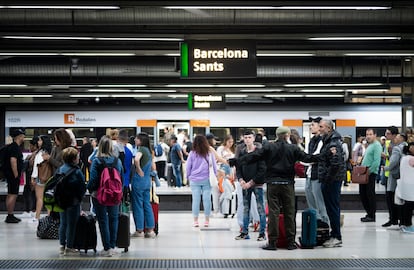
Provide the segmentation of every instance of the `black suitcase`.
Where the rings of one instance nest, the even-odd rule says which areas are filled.
[[[124,251],[127,253],[130,245],[130,217],[129,213],[120,213],[119,216],[118,230],[117,235],[117,239],[116,246],[119,248],[124,248]]]
[[[172,165],[173,164],[169,163],[167,165],[167,174],[166,179],[167,177],[166,181],[167,179],[168,186],[174,187],[176,186],[176,182],[175,177],[173,173]]]
[[[81,250],[85,250],[85,254],[89,249],[93,249],[96,254],[97,240],[96,221],[94,215],[81,215],[78,220],[75,231],[74,248]]]

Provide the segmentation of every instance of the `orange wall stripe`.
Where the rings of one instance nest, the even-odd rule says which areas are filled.
[[[137,120],[137,126],[142,127],[156,127],[157,121],[158,120],[153,119],[150,119],[146,120]]]
[[[354,119],[336,119],[336,126],[339,127],[355,127],[356,125],[356,120]]]
[[[190,122],[190,126],[193,127],[209,127],[210,125],[210,120],[206,119],[191,119]]]
[[[297,119],[284,119],[282,124],[284,125],[282,126],[295,127],[302,127],[303,123],[303,120]]]

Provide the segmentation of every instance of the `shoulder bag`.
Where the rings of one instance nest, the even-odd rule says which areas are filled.
[[[49,178],[53,175],[53,168],[50,163],[46,160],[43,161],[37,165],[38,169],[38,177],[40,181],[41,184],[45,184]]]
[[[369,168],[366,166],[354,166],[352,172],[351,177],[352,183],[363,184],[367,184],[369,181],[369,173],[370,175]]]
[[[211,187],[218,186],[218,181],[216,176],[214,172],[213,163],[214,162],[213,159],[212,160],[210,153],[209,155],[209,180]]]

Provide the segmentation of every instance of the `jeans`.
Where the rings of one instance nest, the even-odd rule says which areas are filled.
[[[137,231],[144,231],[144,225],[146,229],[153,229],[155,226],[155,222],[150,200],[151,179],[150,174],[151,166],[151,162],[148,162],[142,169],[145,175],[142,177],[137,174],[134,175],[132,182],[132,190],[131,195],[132,209],[135,226]]]
[[[340,225],[340,195],[341,191],[342,181],[334,181],[330,182],[322,183],[321,187],[323,196],[324,197],[325,205],[329,219],[330,223],[331,231],[331,237],[341,240],[342,239]]]
[[[201,181],[191,181],[191,179],[190,178],[191,183],[190,186],[192,193],[192,211],[193,217],[197,218],[199,216],[200,208],[201,197],[202,195],[204,212],[205,217],[209,217],[211,212],[211,187],[210,183],[208,179]]]
[[[76,224],[80,215],[80,204],[71,207],[68,207],[65,211],[60,213],[59,236],[59,241],[61,246],[65,246],[68,248],[72,248],[74,247],[74,243]]]
[[[174,174],[176,181],[176,185],[177,187],[181,187],[182,185],[182,178],[181,167],[181,163],[176,164],[172,163],[173,174]]]
[[[96,217],[98,221],[101,237],[104,250],[114,249],[116,245],[118,226],[119,205],[111,206],[104,206],[100,204],[96,198],[93,198],[93,202],[95,209],[96,213]]]
[[[308,205],[308,207],[316,210],[317,215],[317,219],[318,219],[328,224],[329,224],[329,218],[326,209],[324,199],[321,188],[321,183],[317,180],[312,180],[308,177],[309,178],[306,178],[305,188],[305,192],[306,198]]]
[[[166,179],[165,172],[166,165],[166,161],[157,161],[156,163],[155,161],[156,167],[156,169],[159,177],[165,179]]]
[[[366,184],[360,184],[359,187],[359,192],[361,201],[364,208],[366,212],[368,217],[375,219],[376,208],[376,204],[375,189],[376,174],[372,173],[369,176],[369,182]]]
[[[253,193],[257,203],[257,209],[259,213],[260,222],[260,226],[259,233],[261,234],[265,234],[266,224],[266,219],[264,199],[264,193],[263,188],[261,188],[254,187],[246,190],[243,190],[243,203],[244,207],[243,220],[243,231],[244,233],[248,233],[248,227],[250,220],[250,212],[251,200]]]

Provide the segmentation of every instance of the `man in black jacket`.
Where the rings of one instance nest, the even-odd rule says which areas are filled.
[[[260,149],[238,159],[242,167],[245,164],[260,160],[264,160],[266,164],[266,171],[265,180],[267,184],[267,199],[269,208],[268,225],[268,244],[262,248],[266,250],[276,250],[276,244],[279,234],[279,214],[283,208],[287,243],[287,249],[292,250],[297,248],[295,241],[296,228],[295,215],[295,201],[294,180],[295,174],[294,165],[297,161],[312,162],[317,161],[316,157],[307,154],[296,145],[290,144],[287,141],[290,135],[290,128],[282,126],[276,129],[277,142],[273,143],[267,143]]]
[[[331,230],[331,238],[322,245],[325,247],[338,247],[342,246],[342,239],[340,227],[340,200],[341,184],[344,180],[346,176],[346,171],[344,159],[343,159],[341,135],[333,128],[333,121],[326,119],[322,119],[319,124],[319,130],[322,137],[323,135],[323,146],[320,153],[321,156],[318,165],[318,177],[320,182],[322,183],[321,188],[325,203],[325,205],[329,218]]]
[[[259,214],[260,222],[259,237],[258,235],[257,241],[264,241],[265,239],[266,219],[263,187],[266,168],[265,162],[262,160],[241,166],[237,166],[237,177],[243,190],[243,231],[235,238],[236,240],[249,239],[248,231],[248,227],[250,219],[250,210],[252,193],[254,193],[257,204],[257,210]],[[253,131],[249,130],[244,133],[243,139],[245,146],[241,150],[239,156],[240,157],[252,152],[257,151],[261,144],[255,144],[255,135]]]

